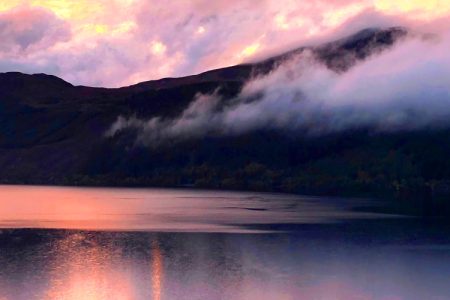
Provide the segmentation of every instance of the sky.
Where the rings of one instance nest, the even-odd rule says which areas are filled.
[[[400,25],[412,27],[421,30],[449,28],[450,0],[313,0],[309,1],[293,0],[135,0],[0,0],[0,72],[17,71],[28,73],[45,73],[58,76],[76,85],[119,87],[154,79],[194,74],[211,69],[252,61],[305,44],[311,44],[345,35],[370,26],[387,26]]]

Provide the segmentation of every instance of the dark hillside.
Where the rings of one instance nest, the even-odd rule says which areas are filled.
[[[126,129],[113,137],[107,138],[104,134],[118,116],[157,117],[165,118],[177,116],[189,105],[197,93],[211,93],[218,90],[225,100],[237,95],[248,78],[269,72],[283,61],[307,48],[298,49],[254,64],[238,65],[181,78],[168,78],[140,83],[132,86],[115,89],[95,88],[73,85],[53,76],[42,74],[29,75],[13,72],[0,74],[0,181],[4,183],[28,183],[55,184],[193,186],[221,188],[267,190],[329,194],[428,196],[445,194],[450,178],[450,130],[425,130],[408,133],[375,134],[363,129],[318,137],[290,136],[284,133],[269,131],[260,131],[234,137],[210,137],[197,140],[189,140],[172,146],[153,149],[135,144],[135,132]],[[384,30],[368,29],[347,38],[316,47],[310,48],[317,59],[336,72],[344,72],[356,62],[391,46],[407,33],[403,28],[392,28]]]

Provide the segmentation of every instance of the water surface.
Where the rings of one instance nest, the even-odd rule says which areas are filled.
[[[378,204],[368,200],[309,197],[275,194],[179,190],[68,188],[3,186],[0,192],[0,299],[287,299],[450,299],[450,228],[443,222],[365,212],[355,208],[372,206]]]
[[[386,218],[390,216],[372,213],[352,211],[352,207],[372,204],[367,200],[307,197],[282,194],[254,193],[218,191],[200,191],[185,189],[174,190],[168,189],[89,188],[21,186],[0,186],[0,228],[41,228],[66,229],[167,231],[172,232],[186,231],[193,232],[257,232],[247,229],[244,225],[284,223],[321,223],[360,218]]]

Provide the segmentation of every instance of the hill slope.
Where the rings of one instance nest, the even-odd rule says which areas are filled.
[[[223,99],[229,99],[238,94],[247,79],[270,72],[275,66],[306,49],[305,47],[253,64],[246,64],[209,71],[201,74],[180,78],[167,78],[116,89],[95,88],[72,85],[56,77],[43,74],[28,75],[19,73],[0,73],[0,182],[7,183],[125,185],[148,185],[171,186],[189,185],[205,187],[268,190],[333,194],[363,194],[370,195],[403,194],[428,195],[433,191],[445,190],[450,176],[450,130],[423,130],[410,133],[374,134],[366,130],[355,130],[315,137],[299,136],[293,137],[269,129],[231,137],[210,137],[197,140],[189,140],[173,146],[153,149],[135,144],[135,132],[125,130],[111,138],[104,135],[119,115],[143,118],[158,117],[165,118],[177,116],[191,103],[197,93],[212,93],[218,89]],[[368,29],[341,40],[310,48],[315,58],[335,72],[346,72],[355,62],[388,48],[408,33],[402,28]]]

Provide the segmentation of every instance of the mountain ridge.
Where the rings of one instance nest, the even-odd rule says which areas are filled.
[[[126,130],[113,137],[106,137],[105,132],[119,116],[135,116],[146,119],[154,117],[167,118],[177,117],[193,100],[198,93],[209,94],[217,91],[225,101],[237,95],[248,80],[268,73],[284,61],[307,49],[311,49],[316,59],[335,72],[345,72],[356,62],[387,49],[409,33],[404,27],[364,30],[345,38],[313,47],[301,47],[256,63],[231,66],[180,78],[165,78],[143,82],[126,87],[110,88],[75,86],[53,75],[39,74],[29,75],[16,72],[0,73],[0,183],[24,183],[84,185],[194,186],[203,187],[334,194],[391,194],[415,190],[428,192],[433,182],[444,182],[450,178],[450,163],[444,155],[450,148],[449,130],[422,131],[415,133],[393,133],[376,135],[363,129],[327,135],[318,138],[304,137],[290,137],[275,131],[258,131],[234,137],[208,137],[198,140],[187,141],[172,147],[152,150],[135,144],[135,132]],[[397,165],[398,169],[392,169],[389,164]],[[420,148],[426,144],[427,150]]]
[[[282,60],[288,59],[292,56],[306,49],[317,49],[324,52],[329,51],[329,48],[339,46],[345,48],[351,48],[355,42],[360,42],[363,40],[377,38],[386,39],[384,44],[389,45],[395,41],[398,37],[406,35],[408,31],[405,27],[400,27],[390,27],[386,29],[374,28],[367,28],[345,37],[317,46],[304,46],[291,50],[285,52],[281,54],[250,63],[245,63],[208,70],[196,74],[178,77],[165,77],[157,79],[145,81],[125,86],[111,88],[105,87],[96,87],[81,85],[75,85],[57,76],[43,73],[34,73],[30,74],[14,71],[4,72],[0,72],[0,76],[9,75],[18,76],[23,75],[37,78],[41,77],[51,79],[55,79],[71,86],[76,87],[113,90],[131,88],[148,85],[150,87],[156,86],[158,83],[164,86],[165,82],[181,80],[189,78],[200,78],[205,77],[209,79],[212,78],[208,75],[219,73],[227,73],[228,70],[241,69],[246,70],[256,66],[264,68],[267,63],[272,69],[274,64],[278,63]],[[218,78],[222,80],[227,79],[236,80],[236,74],[225,74],[229,76]],[[248,79],[247,77],[241,78],[238,75],[238,79]]]

